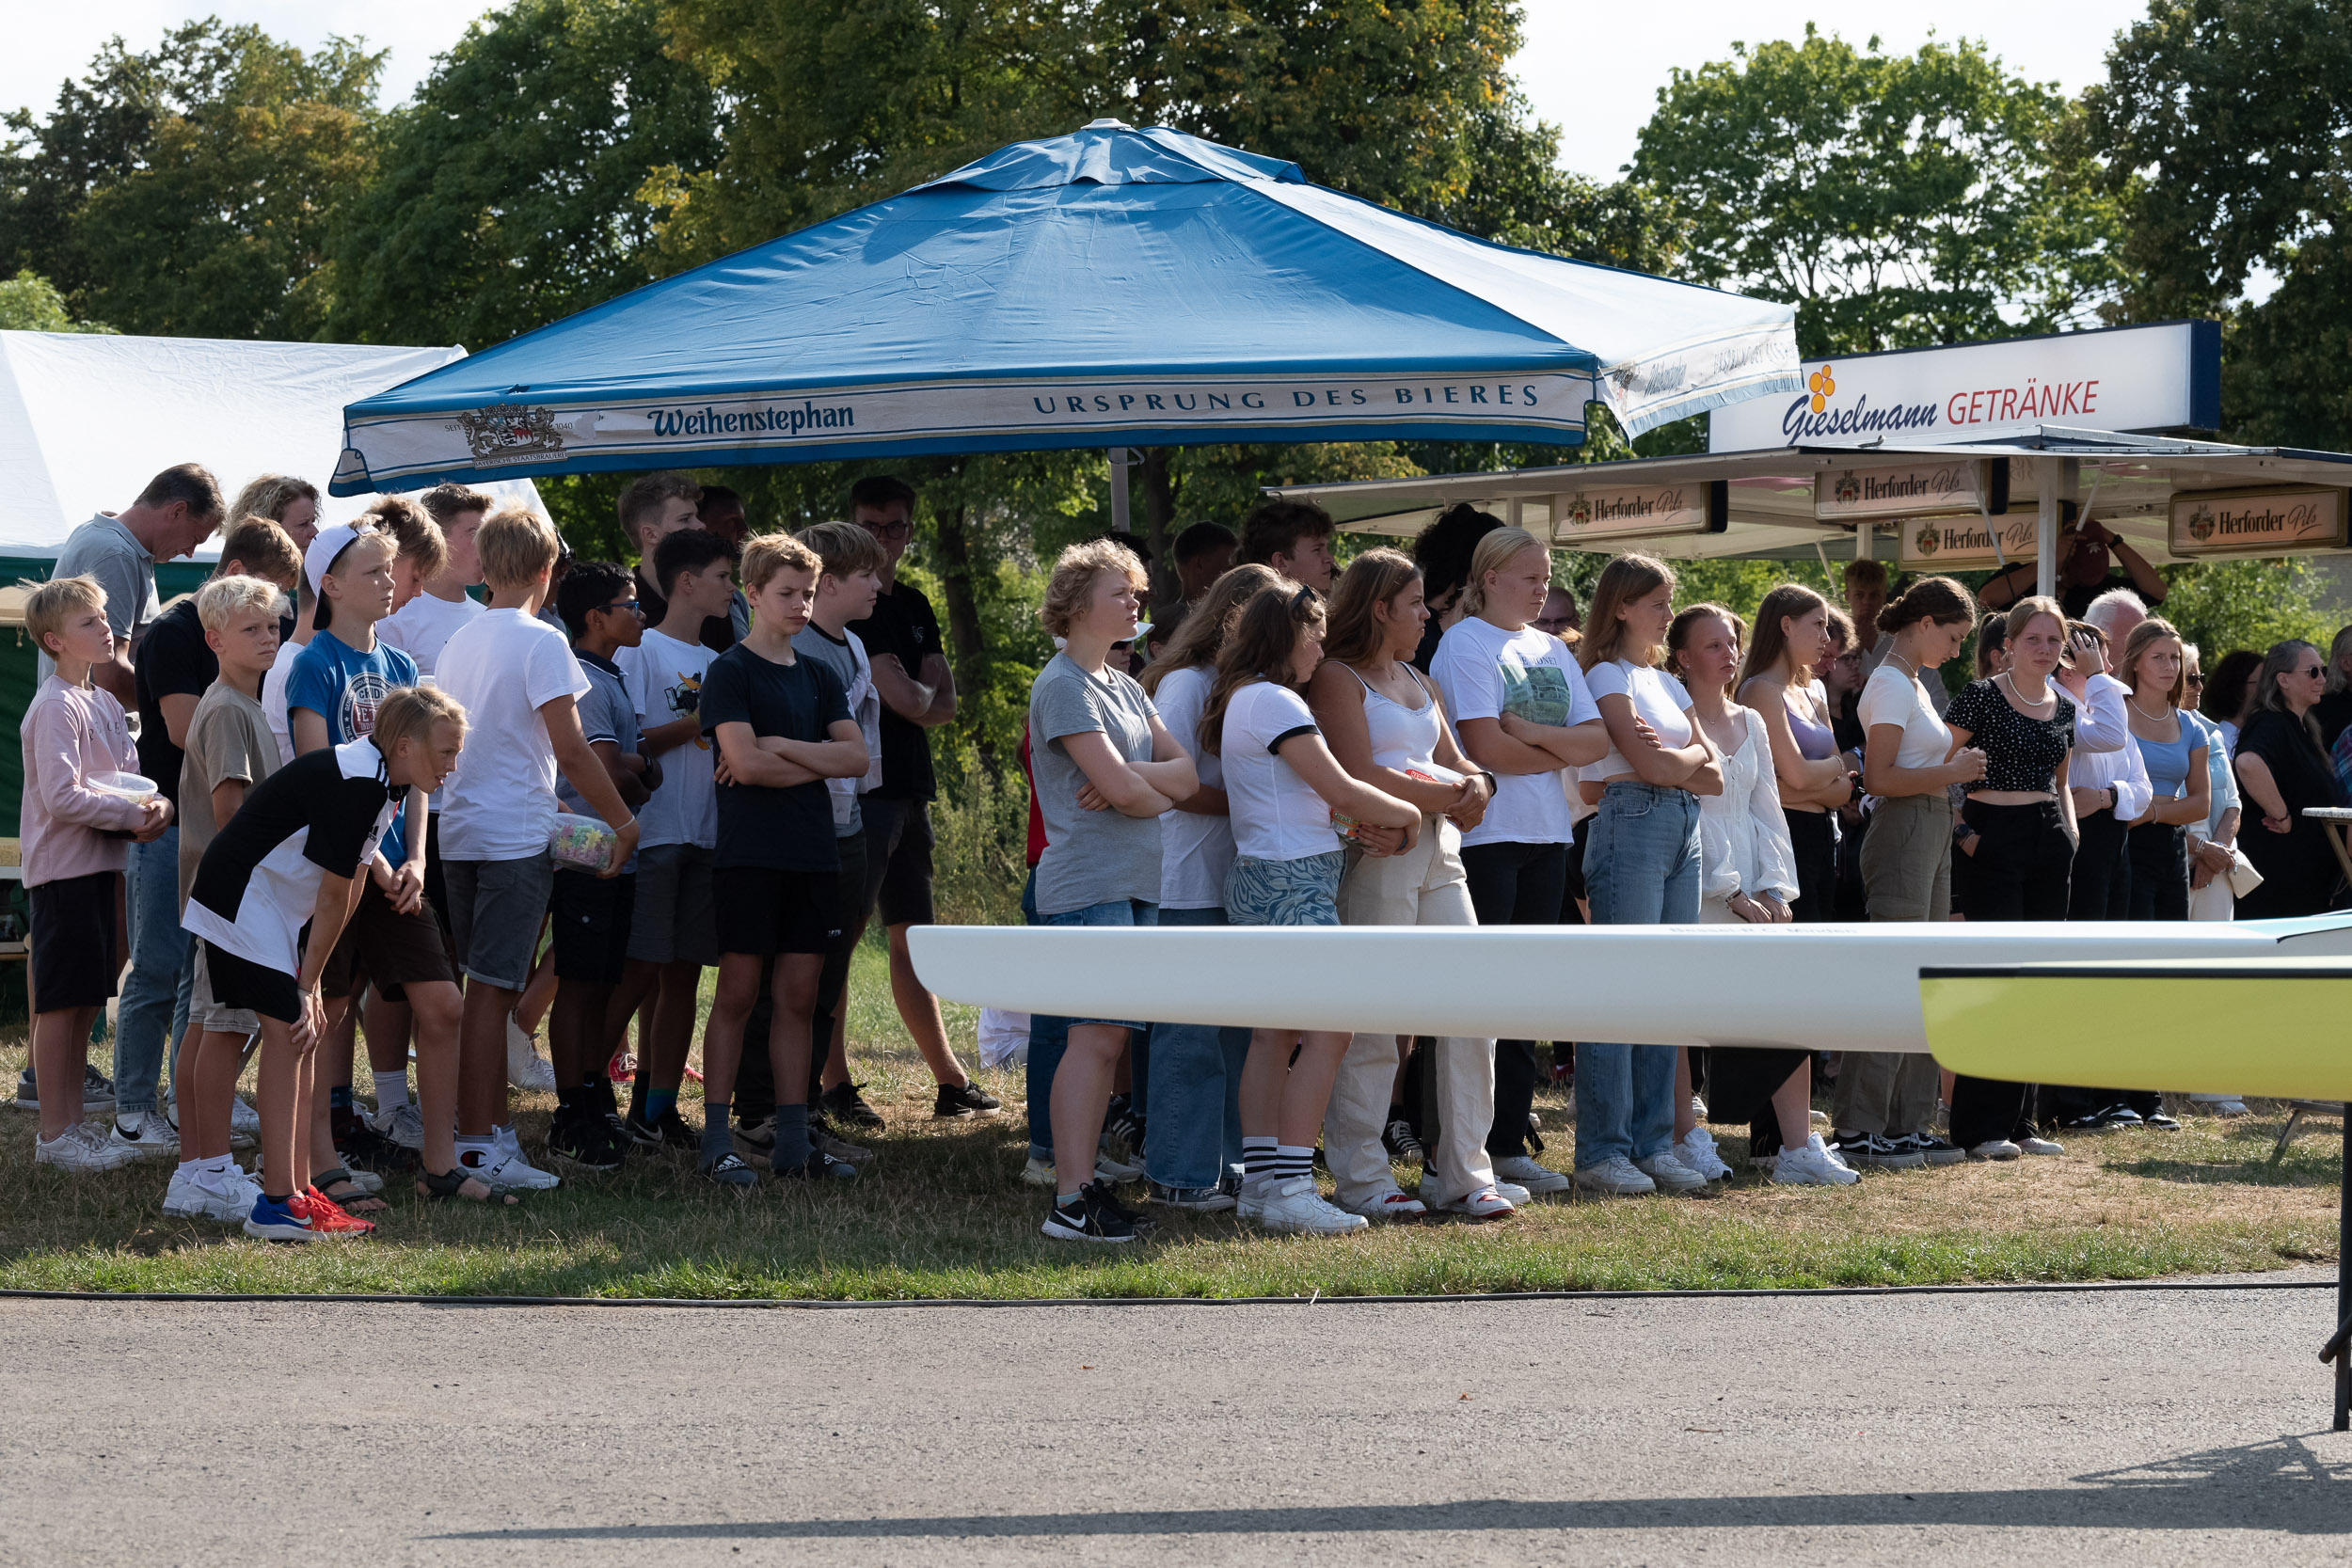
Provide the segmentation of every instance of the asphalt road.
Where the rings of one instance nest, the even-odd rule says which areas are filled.
[[[2342,1562],[2352,1546],[2352,1437],[2327,1432],[2328,1376],[2313,1358],[2334,1299],[2322,1291],[1827,1297],[1374,1306],[789,1311],[1,1301],[0,1563],[974,1563],[1799,1562]]]

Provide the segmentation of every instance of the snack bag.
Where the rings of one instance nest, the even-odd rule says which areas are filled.
[[[558,866],[600,873],[608,868],[618,838],[612,829],[597,818],[568,813],[560,813],[548,832],[548,848]]]

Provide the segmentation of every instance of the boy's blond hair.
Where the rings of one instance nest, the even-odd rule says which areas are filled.
[[[823,574],[842,579],[863,571],[881,572],[887,563],[887,555],[878,539],[865,528],[851,523],[827,521],[805,527],[793,535],[818,556]]]
[[[510,507],[485,517],[476,536],[476,547],[485,582],[495,591],[522,589],[532,585],[553,567],[561,552],[553,525],[527,507]]]
[[[436,722],[452,722],[463,733],[469,724],[466,711],[456,700],[436,687],[404,687],[392,689],[378,705],[371,738],[380,753],[389,758],[402,738],[416,738],[429,743],[431,728]]]
[[[739,568],[739,581],[746,597],[757,594],[779,571],[788,569],[805,570],[813,578],[824,571],[824,562],[813,548],[788,533],[772,532],[755,535],[745,543]]]
[[[386,496],[369,507],[362,515],[375,519],[376,525],[397,542],[398,558],[409,561],[416,581],[422,582],[438,576],[448,563],[447,543],[438,524],[421,505],[402,496]]]
[[[38,650],[54,657],[59,650],[50,648],[45,639],[51,634],[60,634],[68,619],[81,610],[93,610],[103,613],[106,603],[104,592],[95,578],[87,575],[51,579],[39,584],[21,584],[32,588],[24,608],[24,624]]]
[[[274,619],[279,614],[283,594],[277,585],[256,576],[235,575],[209,579],[194,594],[198,618],[207,631],[224,630],[231,618],[243,612],[257,610]]]
[[[262,515],[246,515],[230,527],[221,544],[221,560],[239,562],[247,574],[292,581],[303,578],[301,553],[278,523]]]

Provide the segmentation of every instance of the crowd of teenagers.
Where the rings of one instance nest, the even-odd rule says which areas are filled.
[[[935,1117],[993,1116],[908,959],[907,928],[933,919],[929,730],[955,718],[955,691],[930,602],[898,576],[917,497],[887,475],[853,486],[848,521],[755,534],[734,492],[649,473],[617,501],[639,565],[573,561],[545,517],[453,484],[322,528],[310,483],[264,475],[227,505],[209,472],[188,464],[79,529],[24,609],[43,678],[24,721],[23,874],[31,906],[32,1058],[16,1098],[40,1117],[36,1161],[75,1173],[176,1156],[162,1206],[278,1241],[372,1232],[390,1176],[426,1198],[496,1204],[667,1148],[716,1185],[856,1180],[880,1117],[852,1082],[843,1029],[851,954],[879,910],[894,1003],[936,1083]],[[2156,615],[2161,579],[2095,524],[2073,530],[2055,598],[1931,577],[1891,596],[1883,566],[1854,562],[1839,606],[1794,582],[1765,594],[1752,626],[1720,604],[1681,604],[1668,565],[1635,553],[1607,562],[1581,613],[1534,535],[1457,506],[1404,550],[1370,548],[1338,571],[1327,515],[1278,499],[1173,541],[1175,599],[1144,622],[1150,578],[1123,536],[1073,545],[1052,565],[1041,614],[1057,650],[1035,679],[1021,755],[1032,784],[1027,916],[1038,925],[1429,926],[2199,918],[2318,913],[2344,893],[2336,859],[2305,810],[2342,802],[2352,736],[2352,635],[2221,658],[2208,695],[2197,648]],[[1705,1123],[1747,1125],[1748,1161],[1780,1185],[1850,1185],[1859,1173],[2061,1152],[2050,1131],[2173,1124],[2157,1096],[1942,1075],[1925,1055],[1549,1042],[1294,1031],[1041,1016],[1027,1021],[1028,1181],[1052,1190],[1047,1237],[1120,1243],[1150,1228],[1149,1209],[1232,1212],[1279,1232],[1336,1233],[1431,1212],[1493,1220],[1548,1193],[1693,1191],[1732,1174]],[[1574,1171],[1547,1166],[1533,1101],[1545,1077],[1574,1080]],[[212,578],[165,611],[152,570],[226,529]],[[610,828],[600,870],[557,861],[565,815]],[[554,1092],[544,1146],[523,1147],[511,1089]],[[94,1022],[120,982],[112,1079],[87,1063]],[[703,1125],[677,1108],[699,1021]],[[1819,1074],[1836,1077],[1825,1131],[1812,1106]],[[1974,641],[1975,680],[1942,673]],[[352,1090],[363,1042],[373,1104]]]

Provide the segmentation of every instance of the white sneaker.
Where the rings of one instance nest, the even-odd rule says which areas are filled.
[[[1708,1185],[1707,1178],[1680,1162],[1672,1152],[1662,1150],[1660,1154],[1632,1162],[1638,1169],[1651,1178],[1657,1187],[1665,1191],[1683,1192],[1703,1190]]]
[[[501,1142],[493,1146],[480,1164],[469,1164],[461,1153],[459,1164],[467,1174],[477,1177],[491,1188],[509,1191],[535,1191],[554,1189],[562,1184],[558,1176],[532,1165],[518,1151],[510,1152]]]
[[[1533,1196],[1526,1187],[1497,1180],[1488,1185],[1501,1200],[1514,1209],[1525,1207],[1532,1203]],[[1432,1179],[1424,1176],[1418,1188],[1418,1196],[1425,1207],[1433,1211],[1452,1212],[1452,1205],[1438,1196],[1438,1185]]]
[[[387,1112],[374,1112],[368,1117],[368,1125],[379,1135],[402,1148],[414,1151],[421,1151],[422,1129],[421,1113],[414,1101],[408,1101]]]
[[[232,1095],[230,1106],[230,1139],[232,1148],[251,1148],[258,1140],[261,1129],[261,1122],[256,1109],[240,1096]]]
[[[1245,1177],[1235,1194],[1236,1203],[1235,1212],[1238,1218],[1255,1220],[1263,1218],[1268,1195],[1273,1183],[1263,1179],[1252,1179]]]
[[[1475,1221],[1481,1221],[1504,1217],[1516,1212],[1516,1206],[1502,1196],[1497,1187],[1489,1186],[1458,1199],[1437,1205],[1439,1212],[1457,1214]]]
[[[1861,1177],[1828,1149],[1820,1133],[1811,1134],[1805,1147],[1785,1150],[1775,1164],[1771,1180],[1775,1185],[1850,1185],[1859,1181]]]
[[[1703,1127],[1694,1127],[1692,1131],[1669,1149],[1679,1164],[1710,1181],[1726,1179],[1732,1170],[1722,1158],[1712,1135]]]
[[[1658,1190],[1658,1183],[1625,1156],[1616,1156],[1575,1171],[1574,1185],[1582,1190],[1609,1196],[1634,1196],[1653,1194]]]
[[[2022,1154],[2037,1156],[2056,1156],[2064,1154],[2064,1146],[2055,1141],[2029,1134],[2011,1140]]]
[[[1311,1177],[1293,1177],[1265,1186],[1260,1219],[1266,1228],[1280,1233],[1336,1234],[1368,1228],[1369,1223],[1364,1216],[1344,1212],[1321,1198]]]
[[[178,1133],[165,1115],[159,1111],[119,1113],[107,1136],[110,1146],[129,1151],[135,1158],[157,1158],[177,1153],[180,1144]]]
[[[1112,1152],[1112,1141],[1108,1133],[1104,1133],[1098,1150],[1097,1168],[1098,1179],[1113,1183],[1130,1181],[1139,1179],[1144,1174],[1141,1163],[1132,1163]]]
[[[232,1165],[228,1173],[215,1174],[199,1171],[175,1171],[168,1185],[162,1211],[169,1217],[201,1218],[228,1224],[238,1224],[250,1212],[259,1186]]]
[[[1361,1204],[1341,1204],[1343,1210],[1375,1221],[1421,1217],[1428,1212],[1423,1202],[1396,1189],[1391,1189]]]
[[[49,1164],[78,1174],[101,1172],[119,1168],[142,1157],[136,1149],[112,1143],[109,1132],[96,1122],[80,1122],[53,1139],[36,1139],[35,1164]]]
[[[1531,1194],[1549,1194],[1567,1190],[1572,1183],[1567,1176],[1544,1166],[1528,1155],[1495,1158],[1490,1166],[1499,1182],[1508,1182],[1524,1188]]]
[[[548,1062],[536,1052],[532,1037],[525,1033],[511,1012],[506,1021],[506,1034],[509,1081],[512,1087],[530,1092],[552,1093],[557,1087],[552,1069]]]
[[[2019,1145],[2006,1139],[1992,1139],[1968,1148],[1966,1156],[1973,1161],[2015,1161],[2023,1152]]]

